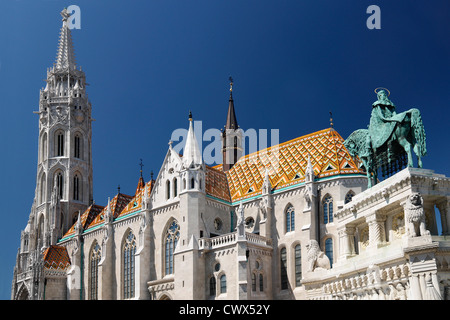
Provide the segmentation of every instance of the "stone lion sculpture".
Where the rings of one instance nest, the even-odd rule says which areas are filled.
[[[307,256],[309,267],[309,271],[313,272],[315,270],[319,268],[320,269],[330,269],[330,262],[329,258],[325,255],[325,253],[321,251],[318,242],[315,240],[310,240],[306,246],[307,250]]]
[[[407,197],[405,208],[405,222],[406,232],[409,237],[414,237],[428,235],[431,233],[426,229],[425,220],[425,212],[423,208],[423,199],[420,193],[414,193]]]

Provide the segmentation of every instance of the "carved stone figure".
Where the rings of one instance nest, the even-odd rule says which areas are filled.
[[[330,262],[329,258],[325,255],[325,253],[321,251],[318,242],[315,240],[310,240],[306,246],[307,248],[307,256],[309,268],[309,271],[312,272],[316,270],[317,269],[330,269]]]
[[[406,232],[408,237],[412,237],[428,235],[431,233],[426,229],[425,220],[425,212],[423,208],[423,200],[420,193],[412,193],[407,199],[405,206],[405,222]]]

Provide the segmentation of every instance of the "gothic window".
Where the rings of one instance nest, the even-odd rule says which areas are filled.
[[[263,275],[261,274],[259,274],[259,289],[261,292],[264,291],[263,280]]]
[[[183,179],[183,190],[187,189],[186,188],[186,179]]]
[[[195,179],[193,178],[191,178],[191,184],[190,188],[193,189],[194,189],[195,185]]]
[[[301,256],[301,245],[299,244],[295,246],[295,251],[294,249],[295,255],[295,278],[296,286],[300,286],[301,284],[302,273]]]
[[[41,161],[47,159],[47,134],[45,133],[42,138],[41,143]]]
[[[166,182],[166,199],[167,201],[170,197],[170,182],[168,179]]]
[[[295,211],[293,206],[291,205],[289,205],[286,210],[285,214],[286,220],[286,232],[294,231],[295,229]]]
[[[281,290],[288,289],[288,285],[287,268],[287,257],[286,248],[282,248],[280,251],[280,267],[281,285]]]
[[[256,274],[254,273],[252,273],[252,291],[256,291]]]
[[[80,200],[80,179],[78,175],[79,174],[75,174],[75,176],[73,178],[73,200]]]
[[[47,174],[43,173],[41,178],[40,187],[41,189],[39,202],[42,203],[45,201],[46,197],[46,175]]]
[[[56,175],[56,179],[57,191],[60,198],[61,200],[63,197],[63,185],[64,187],[63,181],[63,177],[62,172],[58,172]]]
[[[74,138],[74,157],[77,158],[82,158],[81,153],[82,148],[81,147],[81,138],[80,134],[77,133]]]
[[[171,224],[169,228],[167,229],[165,237],[165,273],[166,275],[175,273],[174,272],[173,253],[179,239],[180,235],[179,226],[176,220],[174,220]]]
[[[177,178],[174,178],[173,183],[173,197],[176,197],[177,195],[177,190],[178,192],[177,188],[178,188]]]
[[[326,195],[323,200],[322,202],[323,210],[323,216],[324,224],[330,223],[333,222],[333,200],[331,196],[330,195]]]
[[[98,265],[101,258],[101,249],[98,243],[96,243],[91,253],[90,260],[90,277],[89,282],[90,286],[89,299],[92,300],[97,300],[98,298]]]
[[[222,275],[220,278],[220,293],[226,293],[227,288],[226,279],[226,275]]]
[[[202,190],[202,180],[200,177],[199,182],[199,189]]]
[[[329,258],[330,262],[330,266],[332,266],[333,262],[333,242],[331,238],[327,238],[325,241],[325,253],[328,258]]]
[[[64,134],[62,131],[58,131],[56,134],[56,156],[64,156]]]
[[[216,280],[214,276],[213,275],[210,279],[210,296],[215,296],[216,294]]]
[[[123,246],[123,295],[124,299],[133,298],[135,293],[135,260],[136,244],[136,240],[134,235],[131,230],[128,234]]]
[[[346,195],[345,198],[344,204],[346,204],[352,201],[353,196],[355,195],[353,191],[350,190]]]

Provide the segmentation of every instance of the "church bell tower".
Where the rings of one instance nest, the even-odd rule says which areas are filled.
[[[38,152],[37,180],[33,209],[38,231],[38,240],[42,242],[34,245],[44,247],[55,244],[58,240],[76,220],[79,211],[83,212],[93,202],[91,135],[91,106],[86,93],[86,80],[85,73],[76,65],[71,34],[68,21],[70,15],[65,8],[61,13],[62,17],[62,24],[56,60],[53,66],[47,70],[46,87],[40,90],[39,109],[39,129]]]
[[[230,91],[229,104],[226,124],[224,129],[222,132],[222,167],[224,172],[232,168],[242,155],[243,152],[242,143],[243,136],[242,131],[238,125],[234,107],[234,102],[232,94],[233,86],[233,80],[230,76]]]

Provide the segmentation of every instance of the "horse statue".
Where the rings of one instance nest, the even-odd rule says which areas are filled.
[[[352,157],[358,156],[362,162],[366,170],[369,188],[376,184],[377,172],[379,167],[388,168],[391,172],[393,167],[400,167],[405,160],[408,167],[414,167],[412,152],[414,152],[417,157],[418,168],[422,168],[422,157],[426,155],[426,137],[420,111],[414,108],[404,112],[396,114],[395,106],[388,97],[385,90],[380,90],[377,92],[378,87],[375,91],[379,99],[372,104],[372,110],[370,122],[368,129],[359,129],[355,131],[344,141],[344,145],[348,150]]]

